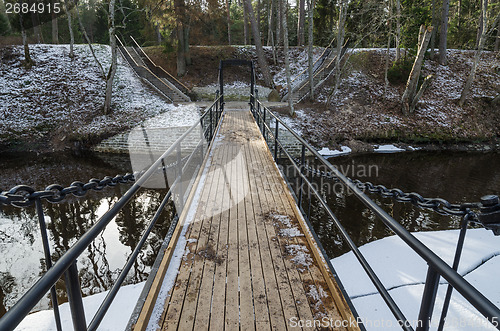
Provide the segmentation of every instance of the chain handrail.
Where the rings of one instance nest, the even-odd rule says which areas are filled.
[[[57,184],[52,184],[48,186],[43,190],[37,191],[32,187],[25,185],[18,185],[6,191],[0,193],[0,205],[11,205],[17,207],[27,207],[33,205],[37,199],[44,199],[50,202],[55,203],[63,201],[69,194],[78,197],[83,197],[90,191],[100,191],[107,187],[112,187],[118,184],[125,184],[134,182],[137,174],[126,173],[125,175],[107,176],[100,180],[95,178],[90,179],[86,184],[80,181],[74,181],[67,187]]]
[[[357,186],[360,190],[374,194],[378,194],[385,198],[391,198],[399,202],[407,203],[411,203],[417,207],[424,209],[432,210],[441,215],[446,215],[463,216],[467,214],[467,210],[475,209],[479,210],[482,206],[481,202],[450,203],[450,202],[442,198],[430,198],[424,197],[418,193],[414,192],[405,192],[398,188],[387,188],[386,186],[379,184],[374,184],[370,182],[364,182],[358,179],[354,179],[346,176],[347,179]],[[338,181],[338,177],[331,172],[317,169],[306,163],[302,164],[298,158],[294,158],[294,161],[298,164],[302,165],[303,169],[314,176],[325,178]]]

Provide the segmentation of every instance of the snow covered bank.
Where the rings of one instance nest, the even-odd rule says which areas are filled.
[[[118,66],[113,88],[112,113],[108,115],[101,114],[104,101],[105,81],[101,76],[99,68],[91,54],[88,45],[75,45],[75,56],[73,60],[68,57],[69,45],[30,45],[31,55],[35,64],[30,70],[21,65],[23,46],[12,46],[0,48],[0,115],[0,143],[15,141],[39,142],[44,141],[38,148],[45,149],[56,149],[69,140],[79,140],[111,134],[133,126],[150,117],[176,108],[142,84],[140,80],[122,59],[118,56]],[[106,71],[110,64],[110,47],[105,45],[93,45],[97,56]]]
[[[372,267],[409,321],[417,320],[422,295],[427,271],[427,264],[400,239],[396,235],[363,245],[360,249]],[[498,286],[498,275],[500,271],[500,237],[496,237],[489,231],[482,229],[472,229],[467,232],[463,253],[458,271],[468,281],[496,305],[500,307],[500,286]],[[359,315],[368,322],[367,329],[386,329],[392,326],[398,330],[398,324],[352,253],[348,253],[333,259],[331,261],[339,276]],[[482,329],[495,329],[455,290],[453,293],[445,330],[467,330],[473,328],[467,322],[473,323]],[[455,230],[414,233],[415,237],[421,241],[446,262],[452,264],[459,231]],[[439,318],[447,286],[446,281],[441,278],[439,289],[433,316],[433,326]]]
[[[145,283],[142,283],[124,286],[120,290],[98,329],[101,331],[107,331],[124,330]],[[15,330],[20,331],[41,331],[39,330],[49,331],[56,330],[53,312],[52,310],[45,310],[28,315]],[[88,325],[92,319],[108,292],[108,291],[92,295],[83,298],[86,320]],[[60,310],[62,326],[63,330],[72,330],[73,328],[70,310],[68,302],[59,306]]]

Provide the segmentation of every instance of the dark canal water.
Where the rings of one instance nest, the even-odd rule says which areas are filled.
[[[391,154],[372,154],[331,158],[331,162],[352,177],[408,191],[415,191],[427,197],[441,197],[452,202],[478,201],[483,194],[500,194],[500,153],[459,153],[413,152]],[[161,200],[165,190],[144,190],[118,216],[78,261],[84,296],[110,288],[127,258],[135,246]],[[36,281],[45,270],[43,252],[36,215],[34,208],[0,207],[0,317]],[[4,191],[21,182],[40,190],[52,183],[58,183],[65,186],[76,180],[85,182],[90,179],[131,172],[129,157],[84,155],[78,157],[64,154],[57,154],[50,156],[3,154],[0,158],[0,190]],[[54,260],[65,251],[125,192],[129,185],[120,185],[100,192],[92,192],[84,199],[71,198],[64,204],[45,204],[46,219]],[[391,235],[390,231],[367,210],[362,203],[333,186],[331,182],[317,179],[317,185],[321,188],[331,207],[358,245]],[[369,195],[410,231],[453,229],[459,226],[459,218],[442,216],[374,195]],[[173,213],[173,207],[169,206],[162,216],[137,263],[128,275],[128,284],[145,280],[154,261],[154,257],[167,230]],[[334,226],[321,209],[312,205],[313,225],[330,258],[338,255],[348,250]],[[58,292],[60,303],[66,300],[62,281]],[[37,306],[41,309],[47,308],[49,300],[45,299]]]
[[[127,258],[135,247],[165,194],[165,190],[143,190],[120,213],[86,251],[78,261],[78,267],[84,295],[94,294],[110,288],[116,279]],[[0,316],[4,314],[45,271],[43,250],[37,216],[34,208],[19,208],[2,206],[0,212]],[[3,154],[0,159],[0,190],[5,191],[17,184],[23,183],[39,190],[54,182],[65,186],[76,180],[86,182],[92,178],[99,178],[132,172],[128,156],[112,156],[100,157],[93,155],[83,155],[78,157],[62,154],[47,156]],[[109,208],[131,185],[121,184],[98,192],[92,191],[84,198],[69,198],[65,203],[53,204],[46,202],[44,206],[52,255],[54,261],[74,244]],[[155,227],[137,262],[129,273],[126,283],[137,283],[146,279],[169,226],[173,208],[168,206]],[[59,303],[67,301],[63,288],[64,284],[61,280],[58,287]],[[36,307],[42,309],[48,307],[50,301],[46,297]]]
[[[416,192],[427,198],[441,197],[452,203],[478,202],[482,196],[489,194],[500,195],[500,153],[475,153],[429,152],[418,151],[386,154],[370,154],[330,158],[329,161],[349,177],[384,185],[388,188],[398,188],[406,192]],[[321,188],[331,208],[358,246],[393,234],[364,204],[341,188],[340,184],[332,188],[332,181],[317,178],[313,181]],[[396,202],[392,199],[382,197],[376,194],[368,194],[372,199],[409,231],[421,231],[459,229],[460,217],[442,216],[432,211],[420,209],[409,203]],[[333,258],[348,251],[348,247],[343,241],[335,226],[322,209],[313,205],[311,221],[328,255]]]

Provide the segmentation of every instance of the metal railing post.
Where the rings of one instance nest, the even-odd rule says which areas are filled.
[[[423,294],[418,319],[418,325],[415,331],[425,331],[429,330],[432,314],[434,307],[437,292],[439,284],[440,275],[429,265]]]
[[[51,255],[46,226],[43,208],[40,198],[35,200],[35,201],[40,229],[46,265],[46,269],[49,270],[52,266]],[[55,285],[50,289],[51,300],[53,307],[54,316],[57,330],[60,331],[62,330],[62,328],[59,309]]]
[[[182,189],[183,191],[182,182],[182,160],[181,147],[181,143],[180,141],[177,150],[177,175],[179,188],[178,188],[180,203],[182,206],[184,202],[183,195]]]
[[[465,238],[467,229],[469,222],[470,214],[466,214],[462,220],[461,229],[459,235],[453,264],[452,268],[457,272],[458,268],[463,248]],[[451,298],[453,288],[450,283],[447,288],[447,292],[446,293],[439,324],[438,331],[443,330]]]
[[[213,107],[210,107],[210,125],[209,123],[210,127],[210,140],[212,140],[213,136]]]
[[[263,136],[265,133],[265,129],[266,113],[266,108],[264,107],[262,111],[263,112],[261,128]],[[258,104],[259,110],[260,112],[260,103]],[[264,138],[265,140],[265,137]]]
[[[299,209],[301,208],[302,196],[302,191],[303,179],[301,175],[300,177],[298,190],[298,205]],[[305,159],[305,146],[306,145],[302,144],[301,159],[300,169],[300,173],[303,174]]]
[[[279,125],[279,121],[275,120],[275,138],[274,155],[274,159],[277,163],[278,146],[278,141]]]
[[[69,267],[65,273],[65,279],[68,297],[72,318],[74,330],[79,331],[87,329],[84,310],[84,309],[77,266],[77,260],[75,260]]]

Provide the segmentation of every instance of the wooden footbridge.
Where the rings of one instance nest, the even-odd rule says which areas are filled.
[[[178,224],[174,238],[178,238],[185,223],[189,222],[185,236],[187,243],[174,285],[169,291],[166,300],[160,303],[162,312],[160,320],[150,322],[151,312],[154,308],[165,272],[177,272],[176,268],[168,269],[178,240],[172,240],[133,330],[144,330],[153,323],[154,328],[166,330],[287,330],[301,322],[332,321],[332,325],[349,325],[341,322],[356,320],[353,315],[310,231],[277,168],[248,106],[232,106],[230,102],[226,107],[221,126],[215,137],[210,156],[205,166],[206,174],[197,184],[201,189],[194,188]]]

